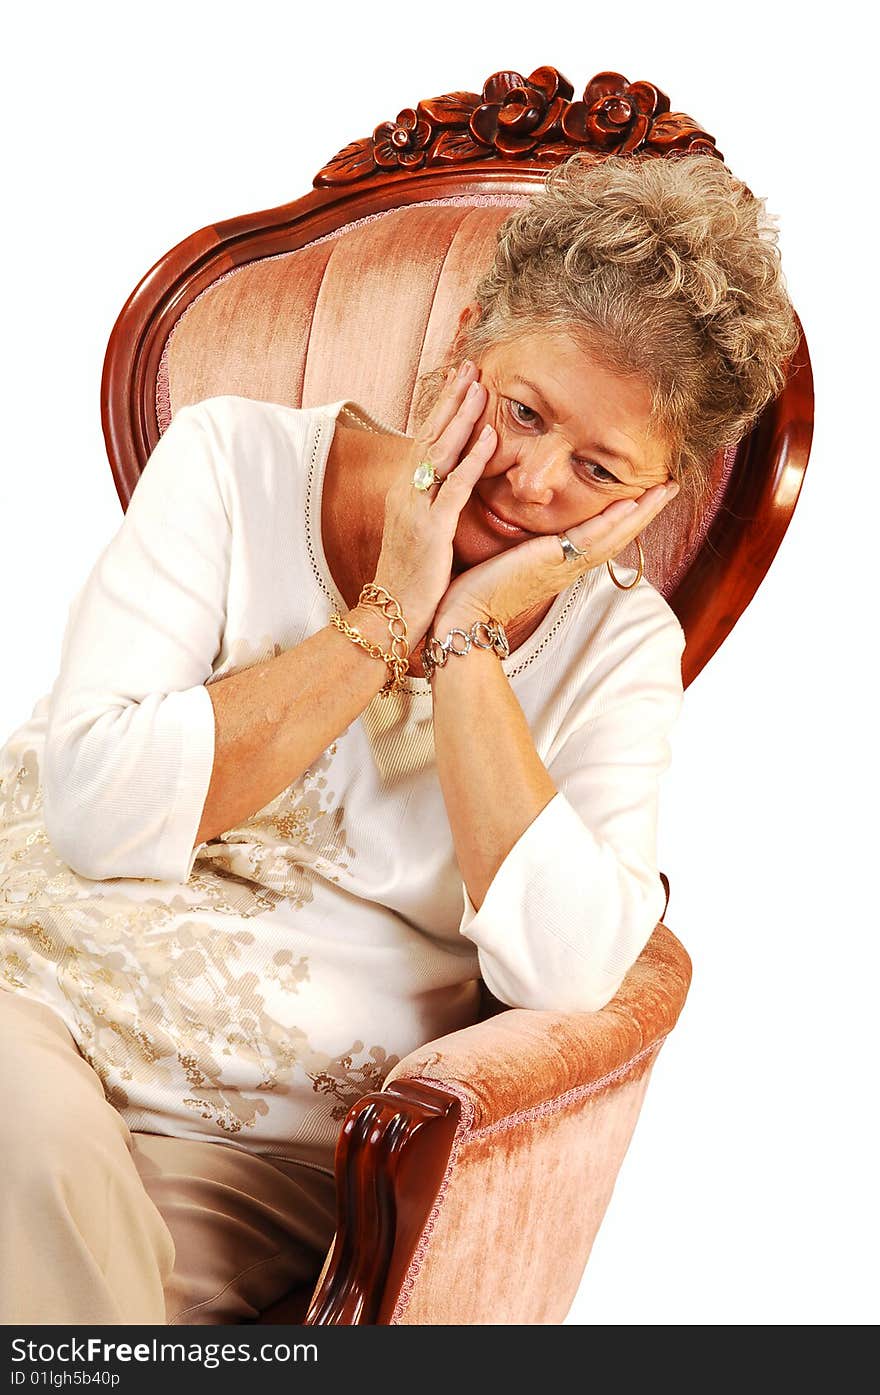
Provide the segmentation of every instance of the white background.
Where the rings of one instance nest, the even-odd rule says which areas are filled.
[[[100,434],[99,389],[104,352],[118,311],[141,276],[173,245],[204,224],[296,199],[335,151],[419,99],[460,88],[477,90],[492,70],[557,65],[580,91],[603,68],[654,82],[716,137],[727,162],[778,215],[788,286],[807,333],[816,381],[816,429],[808,473],[793,521],[761,590],[720,652],[688,692],[664,789],[660,860],[673,885],[667,921],[693,955],[694,981],[686,1008],[655,1069],[642,1115],[569,1321],[576,1324],[844,1324],[876,1321],[875,1001],[877,908],[875,585],[877,558],[876,301],[877,229],[866,191],[875,181],[864,40],[856,7],[679,4],[447,6],[246,4],[156,3],[15,6],[7,23],[4,83],[3,366],[0,744],[53,683],[69,602],[122,518]]]

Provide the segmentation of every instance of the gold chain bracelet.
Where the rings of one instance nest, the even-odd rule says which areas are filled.
[[[368,583],[362,589],[358,603],[376,606],[387,619],[392,642],[390,652],[386,652],[378,645],[368,640],[354,627],[349,625],[337,611],[331,617],[331,623],[373,657],[384,661],[392,672],[380,691],[380,696],[385,697],[398,688],[409,670],[409,651],[407,626],[399,603],[386,589],[374,583]]]
[[[370,605],[379,609],[388,622],[388,627],[391,638],[391,657],[390,661],[393,671],[393,677],[386,691],[392,691],[399,686],[409,669],[409,656],[408,629],[400,604],[387,589],[375,582],[364,584],[357,603]]]

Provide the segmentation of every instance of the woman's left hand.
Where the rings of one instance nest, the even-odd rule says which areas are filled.
[[[678,492],[676,483],[653,485],[636,500],[616,500],[597,515],[565,531],[575,547],[587,555],[571,561],[564,556],[558,534],[535,536],[465,570],[453,579],[438,606],[433,627],[469,626],[476,620],[493,617],[506,626],[518,616],[552,599],[573,582],[579,575],[614,558],[632,542]]]

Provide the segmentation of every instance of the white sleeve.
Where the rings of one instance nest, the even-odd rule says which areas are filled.
[[[665,894],[656,863],[656,833],[659,778],[670,762],[669,732],[681,707],[684,633],[670,610],[661,625],[616,660],[602,682],[602,702],[587,720],[572,726],[547,767],[558,791],[518,839],[498,869],[477,912],[462,882],[464,909],[459,931],[477,945],[480,971],[491,993],[509,1006],[565,1012],[598,1010],[612,998],[663,914]]]
[[[186,881],[202,845],[194,846],[213,766],[215,733],[212,702],[205,684],[221,644],[225,620],[231,533],[214,433],[207,429],[201,403],[181,408],[153,450],[139,478],[120,528],[105,548],[70,607],[58,674],[50,696],[43,773],[44,816],[47,833],[60,856],[79,874],[89,879],[134,878]]]

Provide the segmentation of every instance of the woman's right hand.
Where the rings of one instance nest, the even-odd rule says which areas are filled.
[[[436,403],[414,438],[410,462],[386,493],[383,537],[374,581],[386,588],[400,603],[407,625],[409,646],[412,651],[426,633],[451,580],[454,538],[460,513],[496,447],[495,429],[488,426],[465,455],[461,456],[486,403],[486,390],[478,380],[474,364],[467,362],[457,371],[451,369]],[[426,491],[416,490],[411,478],[418,464],[425,459],[433,464],[439,483]]]

